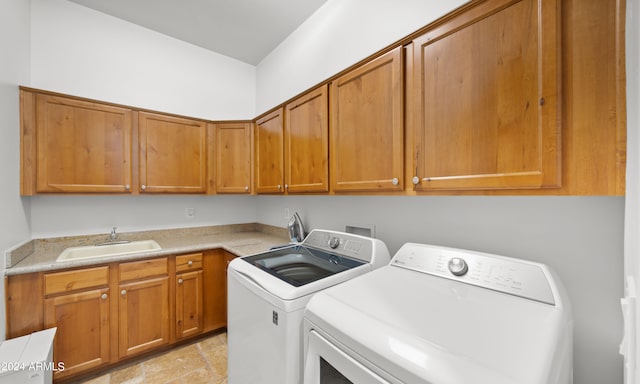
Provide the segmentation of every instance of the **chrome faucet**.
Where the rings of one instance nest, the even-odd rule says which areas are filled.
[[[118,240],[116,230],[117,232],[117,227],[113,227],[110,233],[109,238],[107,241],[100,243],[94,245],[99,246],[100,246],[116,244],[123,244],[128,243],[131,241],[129,240]]]

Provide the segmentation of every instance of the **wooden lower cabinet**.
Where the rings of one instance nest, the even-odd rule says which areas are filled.
[[[44,328],[58,327],[54,343],[54,361],[64,363],[64,370],[54,372],[54,378],[61,378],[102,366],[109,362],[110,340],[109,327],[110,323],[109,304],[109,290],[105,288],[63,295],[44,299]]]
[[[64,363],[65,370],[54,372],[54,380],[72,380],[81,374],[98,371],[123,360],[208,332],[226,327],[226,269],[229,261],[235,256],[221,249],[216,249],[198,253],[149,259],[54,272],[43,272],[6,277],[7,339],[52,327],[58,327],[54,344],[54,361]]]
[[[164,277],[151,279],[120,285],[119,306],[119,359],[134,355],[169,344],[169,277]]]
[[[183,273],[176,276],[176,338],[180,339],[201,333],[203,329],[203,274],[202,270]]]

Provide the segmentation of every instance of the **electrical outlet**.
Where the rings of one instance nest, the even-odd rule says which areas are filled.
[[[284,207],[284,219],[288,220],[291,217],[290,208],[286,207],[285,209]]]
[[[186,211],[186,217],[189,218],[194,218],[195,216],[195,208],[187,208]]]

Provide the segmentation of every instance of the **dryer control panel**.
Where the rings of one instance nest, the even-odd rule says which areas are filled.
[[[391,265],[454,280],[548,304],[555,305],[554,293],[551,288],[549,274],[547,268],[542,264],[511,258],[472,251],[423,244],[405,243],[391,260]]]

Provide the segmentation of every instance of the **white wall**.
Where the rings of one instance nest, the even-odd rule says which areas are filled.
[[[31,81],[22,84],[37,88],[154,110],[213,120],[238,119],[251,119],[255,117],[255,67],[64,0],[31,0]],[[250,198],[214,196],[38,196],[27,199],[31,201],[32,238],[101,233],[109,231],[112,226],[118,226],[120,232],[162,228],[255,222],[255,201]],[[186,218],[185,208],[196,208],[196,218]],[[19,139],[16,135],[13,145],[17,151]]]
[[[622,383],[622,359],[617,350],[623,333],[619,300],[622,295],[623,267],[624,197],[417,197],[329,196],[279,197],[259,196],[257,205],[259,222],[284,226],[283,210],[287,208],[299,211],[307,227],[343,230],[346,224],[371,223],[376,224],[378,236],[395,252],[402,243],[409,241],[432,243],[496,253],[544,262],[555,268],[567,287],[574,307],[575,325],[575,384]],[[257,66],[257,113],[264,112],[426,24],[446,11],[440,7],[456,7],[464,2],[357,0],[330,0]]]
[[[469,0],[452,0],[448,1],[430,0],[329,0],[301,26],[264,59],[259,63],[257,71],[257,96],[256,113],[260,114],[326,79],[408,35],[467,2]]]
[[[257,221],[263,223],[282,226],[286,223],[283,217],[285,207],[299,213],[307,230],[321,228],[344,231],[346,225],[375,225],[377,237],[384,240],[393,255],[404,242],[427,243],[469,249],[542,262],[556,270],[567,289],[572,303],[575,321],[574,341],[575,383],[586,384],[622,383],[621,359],[618,348],[622,333],[619,299],[622,295],[623,253],[623,223],[624,197],[515,197],[451,196],[447,197],[339,196],[259,196]]]
[[[32,87],[139,107],[214,120],[237,119],[251,119],[255,117],[255,67],[216,53],[180,41],[130,23],[64,0],[32,0],[31,83]]]
[[[640,280],[640,206],[638,199],[640,192],[640,132],[640,76],[638,72],[640,65],[640,0],[627,0],[626,35],[627,103],[627,161],[626,190],[625,231],[625,276],[635,279],[635,287],[625,287],[625,296],[631,297],[633,302],[638,295],[638,284]],[[632,331],[627,339],[632,352],[627,356],[625,374],[625,383],[631,384],[640,383],[640,376],[637,371],[637,367],[640,367],[640,332],[640,306],[635,311],[635,321],[630,317],[628,326]]]
[[[118,232],[125,232],[158,229],[244,223],[256,222],[256,198],[251,196],[217,196],[195,195],[171,196],[167,195],[145,196],[69,196],[43,195],[31,197],[32,213],[32,238],[43,238],[76,235],[108,233],[114,226],[118,227]],[[187,219],[186,208],[195,208],[195,217]]]
[[[0,173],[3,184],[0,193],[0,274],[4,269],[4,250],[15,244],[29,239],[29,213],[30,207],[29,200],[20,198],[19,189],[20,170],[19,133],[19,95],[17,85],[29,83],[29,51],[30,19],[29,2],[22,0],[3,0],[0,15]],[[4,340],[6,331],[5,321],[0,321],[0,340]],[[5,312],[4,299],[0,305],[0,319],[5,319]],[[0,284],[0,297],[4,298],[4,284]]]

